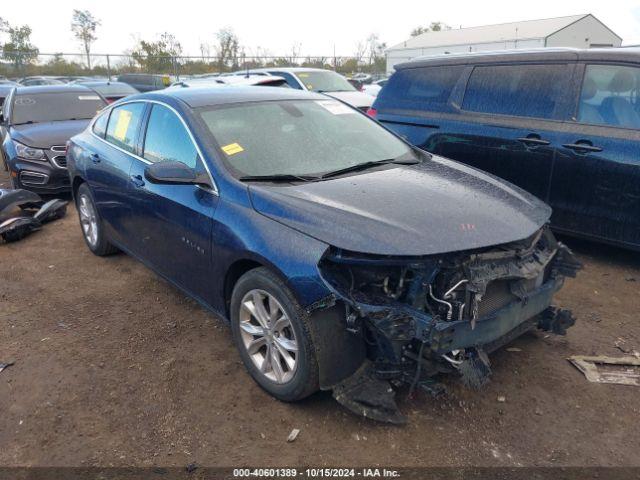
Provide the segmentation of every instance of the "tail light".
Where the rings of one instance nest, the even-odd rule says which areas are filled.
[[[65,156],[69,154],[68,153],[70,148],[71,143],[69,139],[65,144]]]
[[[373,118],[376,118],[377,114],[377,110],[373,108],[369,108],[366,112],[366,114]]]

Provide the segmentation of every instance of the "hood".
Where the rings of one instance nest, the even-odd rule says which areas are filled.
[[[357,91],[341,91],[337,92],[322,92],[326,95],[335,98],[344,102],[352,106],[360,109],[369,108],[372,104],[375,99],[370,95]]]
[[[548,221],[552,211],[546,204],[520,189],[495,177],[462,164],[436,156],[417,165],[399,166],[318,182],[287,186],[251,184],[249,190],[254,208],[263,215],[338,248],[356,252],[382,255],[411,256],[428,255],[481,248],[523,239],[531,235]]]
[[[55,145],[64,145],[72,137],[83,131],[91,120],[70,120],[68,121],[60,121],[11,126],[11,138],[23,144],[31,147],[47,149]]]

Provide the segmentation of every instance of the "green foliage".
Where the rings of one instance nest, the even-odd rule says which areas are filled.
[[[159,40],[151,43],[141,39],[131,55],[144,71],[156,73],[172,73],[177,69],[175,57],[182,55],[182,47],[173,34],[166,32],[161,34]]]
[[[3,58],[11,63],[16,71],[22,71],[25,65],[29,65],[37,59],[39,51],[36,47],[31,44],[30,37],[32,31],[29,26],[25,25],[18,27],[7,26],[6,30],[9,37],[8,41],[3,44]]]
[[[71,24],[71,29],[75,36],[80,42],[83,47],[86,56],[88,69],[91,70],[91,54],[90,56],[91,45],[97,38],[95,34],[97,26],[99,26],[101,22],[97,19],[87,10],[75,10],[74,8]]]
[[[449,30],[452,28],[440,21],[435,22],[431,22],[429,26],[427,27],[420,26],[415,28],[411,31],[411,37],[414,37],[430,31],[437,32],[435,31]]]

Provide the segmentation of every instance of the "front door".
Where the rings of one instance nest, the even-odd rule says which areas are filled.
[[[558,151],[550,191],[550,203],[554,209],[553,222],[557,229],[630,245],[640,245],[640,67],[627,65],[595,64],[585,66],[580,99],[574,120],[565,125],[559,139]]]
[[[160,273],[205,302],[209,302],[212,293],[211,278],[212,219],[218,199],[213,190],[194,185],[151,184],[145,176],[145,169],[150,164],[163,161],[180,161],[202,174],[206,172],[193,142],[177,113],[163,105],[153,104],[148,120],[141,159],[134,159],[129,174],[129,192],[133,207],[132,226],[135,230],[135,253],[149,263]]]

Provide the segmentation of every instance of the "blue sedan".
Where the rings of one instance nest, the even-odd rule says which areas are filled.
[[[488,353],[529,329],[540,328],[562,334],[573,322],[570,312],[550,307],[553,295],[579,267],[568,249],[556,241],[546,226],[551,212],[547,206],[519,188],[467,166],[431,155],[411,146],[357,110],[323,95],[278,88],[243,87],[235,89],[177,89],[131,96],[106,108],[68,146],[68,170],[87,248],[98,256],[123,251],[139,260],[212,311],[228,319],[243,362],[258,385],[285,402],[301,399],[320,389],[332,389],[336,399],[355,412],[381,420],[400,422],[405,418],[396,411],[390,382],[428,388],[437,373],[456,370],[469,383],[489,376]]]

